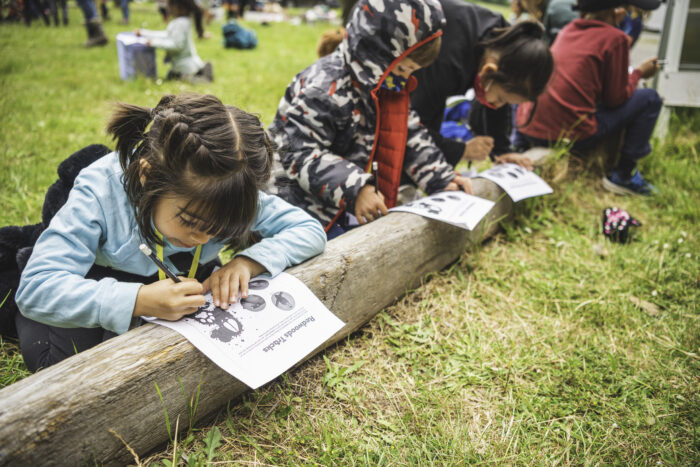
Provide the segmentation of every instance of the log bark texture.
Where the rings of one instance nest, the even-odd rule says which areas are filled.
[[[133,457],[114,433],[118,434],[139,455],[151,452],[169,439],[164,413],[165,407],[173,431],[178,417],[180,429],[186,428],[190,422],[189,400],[200,388],[199,402],[193,422],[215,412],[228,402],[247,391],[248,387],[216,366],[179,334],[162,326],[146,324],[0,390],[0,465],[76,465],[89,464],[120,465],[133,461]],[[512,202],[499,187],[486,179],[474,179],[476,195],[498,202],[476,230],[470,232],[442,223],[406,213],[393,213],[364,227],[353,230],[330,242],[323,254],[288,271],[306,284],[346,325],[307,358],[344,338],[362,326],[377,313],[418,284],[427,273],[440,270],[457,259],[462,252],[467,241],[479,242],[497,231],[499,222],[512,213]]]

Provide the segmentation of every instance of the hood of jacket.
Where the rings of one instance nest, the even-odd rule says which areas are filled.
[[[361,0],[356,6],[346,28],[346,35],[338,50],[342,55],[351,76],[365,91],[370,91],[378,87],[394,66],[419,46],[439,36],[445,23],[445,18],[440,4],[435,0]]]

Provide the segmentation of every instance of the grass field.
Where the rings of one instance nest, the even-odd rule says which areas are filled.
[[[194,429],[141,463],[154,465],[224,463],[282,465],[430,465],[501,464],[512,465],[697,465],[700,461],[700,311],[700,241],[695,226],[700,222],[699,111],[681,110],[674,116],[669,141],[658,143],[642,166],[643,173],[661,189],[657,196],[642,199],[620,198],[601,191],[598,172],[566,159],[558,162],[552,173],[568,162],[568,171],[557,179],[554,195],[518,204],[516,219],[486,244],[471,248],[449,269],[426,277],[424,284],[384,311],[353,336],[276,381],[229,404],[212,422]],[[201,57],[214,63],[215,83],[204,87],[142,79],[123,83],[119,78],[114,41],[104,48],[84,50],[80,13],[72,7],[70,28],[0,25],[0,225],[34,223],[39,219],[45,189],[55,180],[57,164],[75,150],[94,142],[109,144],[103,129],[115,100],[154,106],[161,94],[189,90],[210,93],[259,115],[269,125],[281,95],[294,74],[314,60],[316,38],[328,26],[254,25],[261,43],[254,51],[223,50],[218,25],[209,26],[214,38],[196,42]],[[599,232],[600,212],[606,206],[623,206],[644,223],[630,245],[608,244]],[[27,375],[15,342],[0,339],[0,388]],[[153,4],[132,3],[132,27],[163,28]],[[126,28],[113,22],[105,25],[110,38]]]

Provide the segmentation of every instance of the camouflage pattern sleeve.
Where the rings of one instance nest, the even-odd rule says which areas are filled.
[[[408,121],[408,132],[404,162],[404,169],[407,175],[424,191],[429,194],[442,190],[454,179],[455,175],[453,168],[447,161],[425,127],[421,124],[417,113],[411,108]]]
[[[287,137],[280,158],[282,164],[288,177],[296,181],[303,190],[318,198],[324,204],[341,208],[341,203],[346,207],[352,207],[360,189],[370,180],[371,175],[365,172],[362,167],[334,153],[331,149],[337,133],[337,123],[347,118],[343,113],[344,108],[331,101],[327,92],[321,92],[317,88],[307,87],[292,96],[286,96],[279,110],[279,116],[283,122],[283,129]]]

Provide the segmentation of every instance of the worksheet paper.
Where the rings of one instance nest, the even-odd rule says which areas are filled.
[[[451,224],[467,230],[473,230],[494,205],[492,201],[470,195],[461,191],[451,191],[436,193],[419,199],[406,204],[392,208],[388,211],[407,212],[412,213]]]
[[[136,44],[148,45],[148,39],[138,36],[131,32],[123,32],[117,34],[116,39],[118,42],[122,42],[126,46]]]
[[[321,301],[300,281],[289,274],[282,273],[274,278],[257,277],[249,281],[249,296],[232,305],[227,310],[214,306],[210,292],[206,295],[207,304],[194,313],[175,322],[151,318],[148,321],[168,327],[180,333],[217,365],[247,385],[254,389],[272,380],[301,360],[342,328],[345,324],[325,307]]]
[[[490,180],[495,183],[505,191],[514,203],[527,198],[553,193],[552,188],[543,180],[533,172],[511,163],[500,164],[482,172],[477,176]]]

